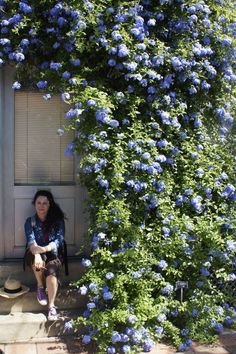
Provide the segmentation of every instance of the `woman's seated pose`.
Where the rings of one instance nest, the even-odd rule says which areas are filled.
[[[35,195],[32,202],[35,207],[36,214],[32,217],[28,217],[25,223],[25,231],[27,243],[26,258],[27,265],[31,266],[35,275],[37,283],[37,299],[40,304],[46,306],[48,303],[48,320],[52,321],[57,319],[57,312],[55,306],[55,300],[58,288],[58,277],[59,269],[61,266],[61,261],[58,256],[58,250],[63,244],[65,229],[65,224],[64,222],[65,216],[59,205],[55,203],[52,193],[46,190],[38,190]],[[46,286],[48,295],[48,299],[44,289],[44,280],[46,277]]]

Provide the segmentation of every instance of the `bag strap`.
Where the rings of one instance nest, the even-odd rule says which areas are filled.
[[[67,244],[65,240],[63,240],[63,249],[64,247],[63,257],[65,269],[65,275],[67,276],[69,275],[68,264],[67,249]]]
[[[26,264],[26,255],[27,245],[25,248],[25,252],[23,258],[23,268],[24,272],[25,270],[26,266],[25,268]]]

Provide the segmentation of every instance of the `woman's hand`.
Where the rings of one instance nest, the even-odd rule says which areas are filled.
[[[45,264],[40,254],[35,254],[34,266],[37,272],[38,271],[42,269],[45,269]]]

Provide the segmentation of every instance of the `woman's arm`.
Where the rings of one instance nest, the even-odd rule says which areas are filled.
[[[30,250],[33,255],[44,253],[51,251],[51,249],[50,245],[44,246],[40,246],[32,244],[30,247]]]
[[[49,251],[54,251],[56,254],[58,249],[63,243],[65,232],[65,224],[64,220],[60,220],[59,222],[58,220],[58,227],[56,232],[55,235],[54,241],[49,242],[49,244],[45,247],[50,248]]]
[[[31,223],[31,217],[27,218],[24,226],[26,239],[27,247],[30,247],[32,245],[37,245],[37,244],[34,231]]]
[[[34,255],[47,252],[45,249],[47,247],[42,247],[37,245],[35,233],[33,229],[31,221],[31,217],[28,217],[24,225],[25,231],[27,246],[30,250],[33,255]],[[50,247],[48,246],[47,246],[48,248]]]

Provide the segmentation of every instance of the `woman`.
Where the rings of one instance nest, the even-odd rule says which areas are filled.
[[[61,262],[58,256],[59,247],[63,244],[65,229],[65,224],[64,222],[65,216],[59,205],[55,203],[52,193],[46,190],[39,190],[35,195],[32,203],[35,207],[36,213],[34,217],[27,218],[25,225],[25,231],[27,242],[26,263],[33,268],[37,283],[37,299],[40,304],[46,306],[48,303],[48,320],[52,321],[57,319],[57,312],[55,306],[55,300],[58,288],[58,275]],[[48,300],[44,288],[44,278],[46,278],[46,286],[48,294]]]

